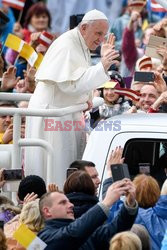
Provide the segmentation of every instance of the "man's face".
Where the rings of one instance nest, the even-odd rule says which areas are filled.
[[[141,89],[140,94],[141,92],[141,96],[139,101],[139,105],[141,109],[142,110],[146,112],[147,112],[151,105],[155,102],[158,97],[158,93],[156,89],[153,85],[144,85]]]
[[[94,50],[104,41],[104,37],[106,36],[109,26],[107,21],[105,20],[97,20],[95,21],[90,23],[84,24],[81,27],[81,33],[84,39],[87,46],[90,50]]]
[[[51,206],[47,206],[43,208],[44,214],[45,212],[45,217],[48,219],[56,219],[60,218],[67,219],[74,219],[74,215],[73,208],[74,206],[68,199],[64,194],[56,192],[53,192],[50,198],[52,198],[52,204]]]
[[[97,195],[97,193],[98,189],[101,182],[99,178],[98,172],[97,171],[95,167],[86,166],[85,169],[86,172],[88,173],[92,180],[95,186],[95,191]]]

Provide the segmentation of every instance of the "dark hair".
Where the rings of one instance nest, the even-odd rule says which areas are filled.
[[[72,162],[69,167],[70,168],[77,168],[79,170],[84,170],[85,172],[85,167],[95,167],[95,164],[94,163],[90,161],[81,160],[77,160],[73,162]]]
[[[51,18],[50,13],[46,6],[46,4],[42,2],[40,2],[33,4],[28,10],[28,11],[25,18],[24,27],[27,28],[29,23],[30,23],[32,16],[35,16],[33,15],[38,16],[44,14],[46,14],[48,17],[48,26],[50,29],[51,22]]]
[[[70,175],[67,179],[64,185],[64,193],[67,194],[75,192],[85,193],[86,194],[95,196],[95,187],[93,182],[90,176],[85,172],[81,170],[82,171],[77,171]]]
[[[38,195],[38,199],[39,198],[44,194],[47,192],[45,182],[42,178],[36,175],[28,175],[30,176],[26,176],[20,183],[18,190],[18,196],[21,201],[23,201],[25,197],[28,193],[32,193],[33,192]]]
[[[122,76],[116,71],[113,70],[108,72],[111,80],[115,80],[119,82],[121,88],[124,88],[125,86],[125,84],[124,84]]]

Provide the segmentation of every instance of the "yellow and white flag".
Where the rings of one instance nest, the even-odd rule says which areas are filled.
[[[40,238],[36,236],[37,235],[30,230],[29,230],[27,226],[23,224],[21,224],[18,229],[14,232],[13,237],[24,247],[28,250],[42,250],[46,248],[47,244],[40,239]]]
[[[35,62],[34,66],[37,70],[40,65],[43,59],[43,55],[40,53],[38,53],[38,57],[36,61]]]
[[[29,45],[30,44],[25,43],[24,44],[19,54],[19,55],[25,59],[26,59],[26,60],[30,65],[31,66],[33,67],[35,63],[36,59],[37,61],[38,55],[37,53],[34,49],[34,48]]]
[[[6,40],[4,45],[9,48],[13,49],[13,50],[18,52],[18,53],[22,50],[23,46],[25,43],[25,41],[24,41],[18,37],[12,34],[9,34]]]
[[[9,34],[5,42],[5,46],[14,50],[15,52],[16,50],[19,54],[19,56],[23,57],[30,65],[31,66],[36,68],[37,69],[42,61],[43,57],[44,56],[40,53],[38,54],[34,49],[34,48],[18,37],[12,34]]]

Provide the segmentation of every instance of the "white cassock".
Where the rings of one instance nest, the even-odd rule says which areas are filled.
[[[105,72],[101,62],[94,66],[90,66],[90,53],[83,38],[80,33],[78,27],[65,33],[53,42],[49,48],[44,58],[36,75],[37,86],[29,104],[29,108],[42,108],[46,109],[51,108],[61,108],[71,106],[77,104],[83,104],[90,100],[90,95],[91,91],[102,84],[109,79],[108,75]],[[53,181],[61,187],[62,186],[66,176],[66,170],[74,160],[81,159],[85,144],[85,130],[74,131],[74,127],[68,131],[45,131],[45,118],[37,117],[30,117],[27,119],[26,130],[26,137],[45,139],[53,145],[55,159],[54,160]],[[35,147],[26,148],[25,159],[25,171],[26,175],[35,174],[43,177],[46,181],[46,154],[43,149]],[[67,121],[73,122],[82,120],[82,111],[59,118],[54,118],[54,125],[58,120],[64,126]]]

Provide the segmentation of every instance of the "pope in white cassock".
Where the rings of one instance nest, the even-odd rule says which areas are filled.
[[[90,50],[94,50],[103,42],[108,30],[109,26],[107,18],[101,11],[93,10],[85,14],[82,21],[79,26],[65,33],[55,40],[49,48],[37,72],[36,77],[37,86],[29,104],[29,108],[51,109],[56,108],[62,108],[78,104],[84,104],[91,99],[91,91],[110,79],[106,72],[120,54],[113,49],[113,43],[114,37],[110,34],[108,41],[102,44],[101,53],[101,60],[96,66],[91,66],[90,54]],[[77,159],[81,159],[85,144],[85,133],[83,129],[79,131],[75,131],[76,126],[76,122],[80,123],[83,119],[82,111],[58,118],[54,118],[54,125],[53,122],[48,126],[46,118],[36,117],[30,117],[27,119],[26,132],[26,137],[46,139],[53,147],[55,156],[54,162],[53,181],[61,187],[66,177],[66,170],[72,161]],[[34,174],[43,177],[46,181],[46,152],[42,149],[38,147],[31,147],[26,149],[25,158],[25,175]],[[55,128],[55,131],[46,131],[48,127]],[[64,131],[60,128],[60,121]],[[59,120],[59,129],[56,125]]]

